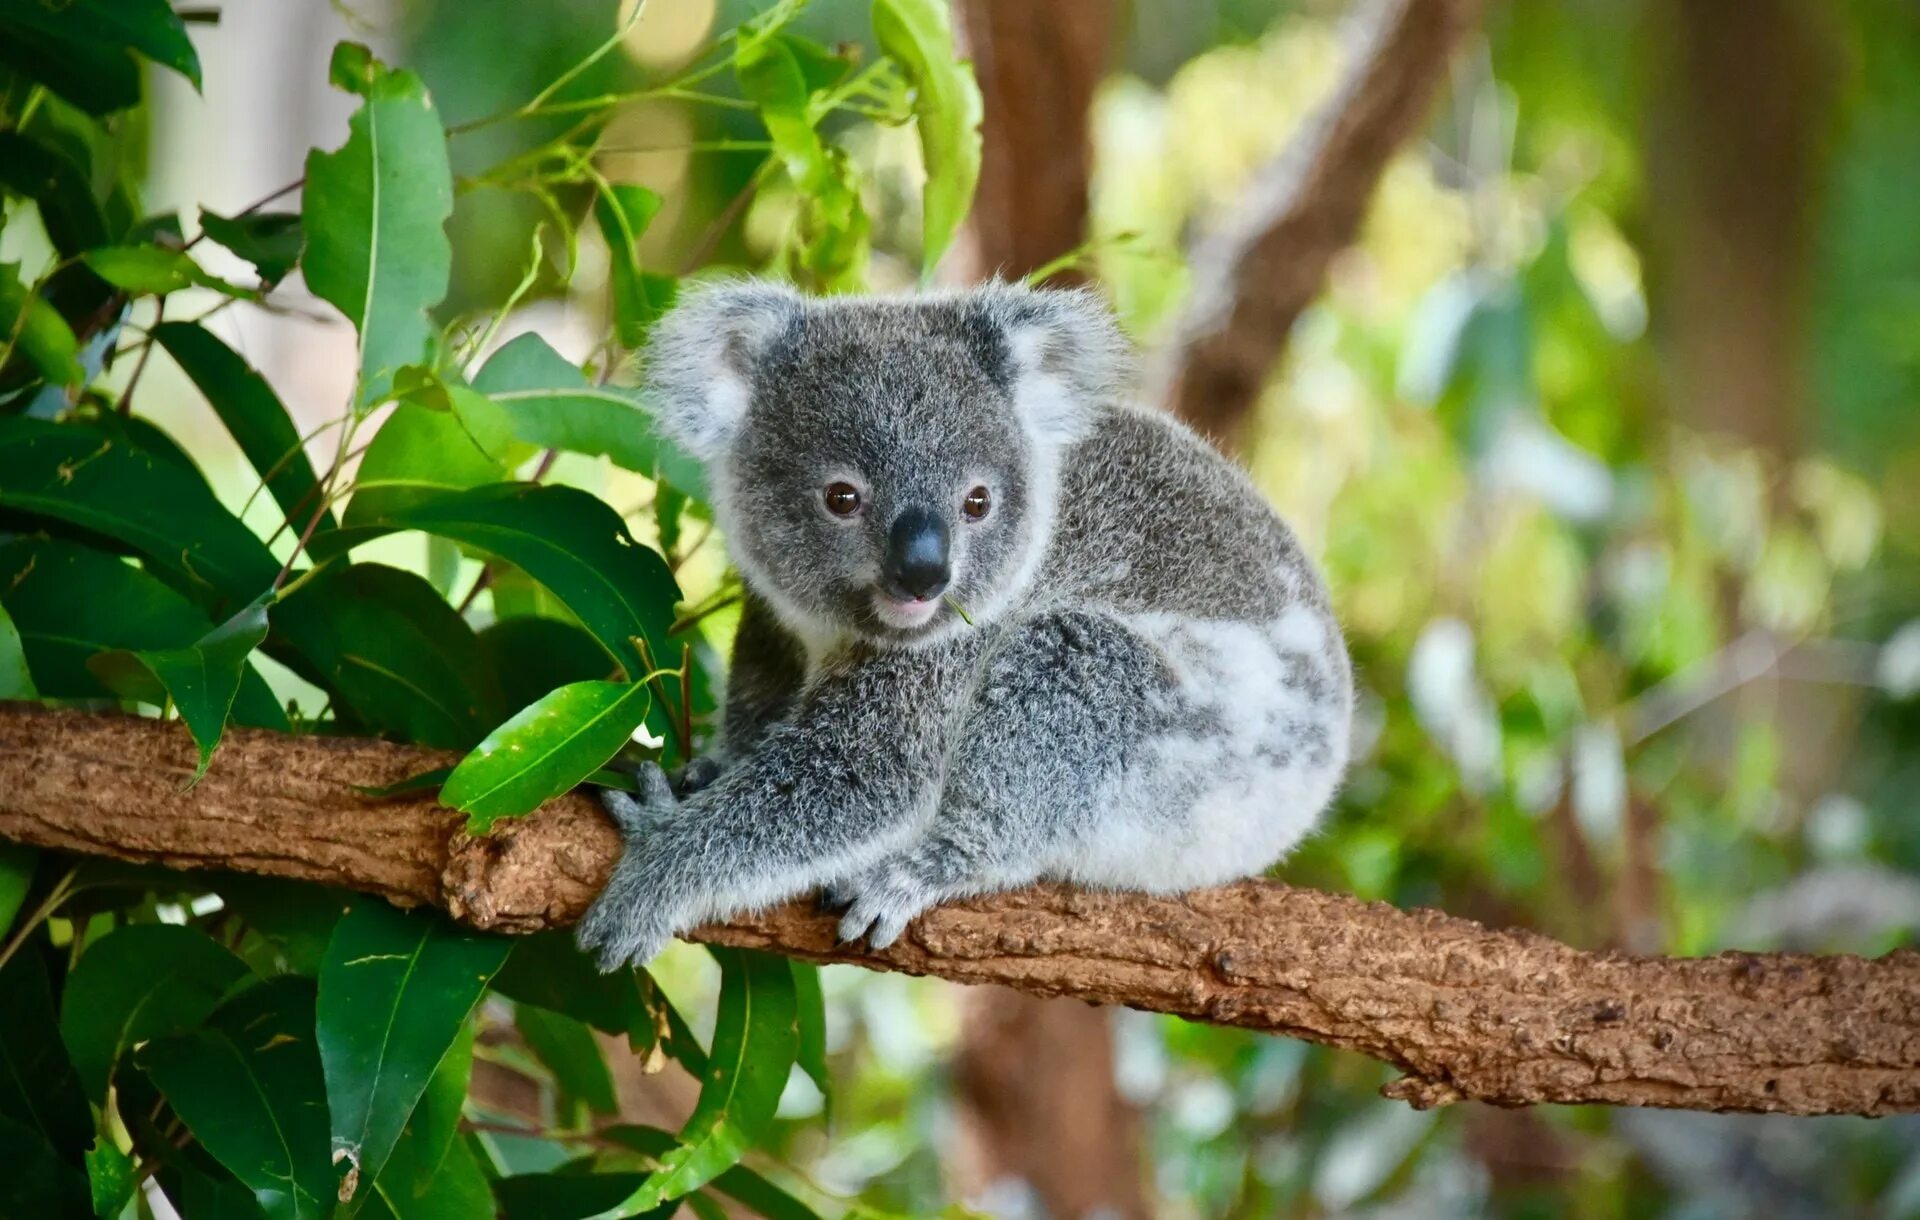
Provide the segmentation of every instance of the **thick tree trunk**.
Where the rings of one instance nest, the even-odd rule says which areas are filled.
[[[691,939],[1138,1008],[1295,1037],[1361,1052],[1405,1071],[1387,1093],[1423,1107],[1469,1098],[1501,1104],[1598,1103],[1725,1111],[1879,1115],[1920,1110],[1920,952],[1905,949],[1879,958],[1731,953],[1700,960],[1583,953],[1528,932],[1494,931],[1464,920],[1255,880],[1167,899],[1043,886],[944,907],[919,918],[896,945],[879,954],[835,946],[834,921],[803,901],[694,932]],[[369,801],[354,785],[386,785],[452,760],[443,753],[384,743],[231,729],[206,779],[186,790],[196,753],[182,724],[0,704],[0,838],[56,849],[184,868],[222,869],[318,882],[381,895],[401,905],[434,905],[475,926],[519,933],[569,923],[581,913],[618,858],[619,836],[586,796],[568,795],[480,840],[462,832],[459,816],[422,797]]]
[[[1091,163],[1090,102],[1106,70],[1115,30],[1115,0],[963,0],[954,7],[966,53],[972,59],[983,96],[983,162],[964,245],[963,280],[992,276],[1021,277],[1078,247],[1084,239]]]
[[[1418,130],[1458,44],[1479,18],[1481,0],[1370,0],[1355,22],[1351,63],[1334,93],[1281,153],[1261,169],[1227,222],[1199,243],[1193,255],[1193,293],[1163,375],[1162,400],[1176,414],[1228,451],[1238,450],[1262,388],[1282,353],[1295,319],[1320,292],[1331,260],[1354,240],[1378,180],[1399,147]]]

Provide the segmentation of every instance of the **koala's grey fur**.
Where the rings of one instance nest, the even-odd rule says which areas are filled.
[[[1322,583],[1289,531],[1240,472],[1171,418],[1127,403],[1128,349],[1096,297],[997,285],[948,295],[813,300],[773,285],[738,283],[693,290],[659,326],[645,368],[662,427],[707,464],[717,515],[749,591],[733,657],[718,778],[678,800],[656,772],[640,799],[609,792],[606,803],[627,834],[626,854],[578,933],[606,969],[651,958],[676,931],[818,888],[847,905],[840,936],[885,947],[915,915],[944,900],[1056,878],[1094,886],[1172,893],[1260,872],[1309,834],[1337,786],[1348,756],[1350,665]],[[933,505],[952,524],[952,596],[975,622],[944,606],[925,627],[903,626],[882,614],[875,590],[888,524],[907,507]],[[822,488],[839,480],[860,488],[865,504],[856,520],[837,520],[822,507]],[[975,484],[991,489],[992,510],[978,523],[962,519],[962,500]]]

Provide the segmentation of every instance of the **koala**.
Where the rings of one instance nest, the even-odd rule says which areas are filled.
[[[717,519],[745,586],[716,762],[678,792],[655,767],[637,797],[610,790],[603,800],[625,836],[624,856],[577,933],[605,970],[650,960],[676,932],[815,890],[844,910],[839,937],[886,948],[918,913],[944,901],[1051,880],[1166,895],[1259,873],[1314,829],[1348,761],[1351,667],[1323,582],[1289,530],[1241,472],[1174,419],[1128,401],[1129,348],[1096,296],[999,284],[929,296],[810,299],[778,285],[746,281],[692,288],[658,325],[644,365],[658,426],[705,464]]]

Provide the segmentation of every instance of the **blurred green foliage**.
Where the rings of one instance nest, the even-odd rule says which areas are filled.
[[[717,266],[774,271],[821,290],[916,282],[970,190],[964,88],[943,45],[896,42],[942,6],[903,2],[882,38],[868,0],[656,2],[628,29],[612,0],[410,0],[387,35],[400,72],[348,50],[333,65],[354,106],[393,108],[399,125],[359,124],[300,200],[198,217],[144,214],[149,126],[190,118],[141,100],[158,73],[218,79],[160,0],[127,1],[115,30],[0,0],[0,530],[0,696],[177,710],[200,739],[214,703],[239,722],[386,735],[475,751],[449,797],[485,822],[595,773],[623,738],[581,730],[607,714],[675,756],[709,728],[732,591],[693,471],[636,425],[624,365],[681,276]],[[1284,869],[1287,879],[1542,930],[1578,945],[1675,954],[1782,947],[1880,953],[1920,930],[1920,921],[1920,236],[1920,16],[1910,6],[1848,0],[1820,9],[1836,53],[1800,330],[1806,443],[1758,446],[1696,429],[1674,390],[1674,317],[1650,147],[1664,123],[1649,0],[1494,5],[1425,136],[1388,171],[1362,237],[1296,331],[1263,399],[1249,466],[1327,566],[1360,670],[1364,749],[1329,828]],[[685,1187],[766,1213],[935,1214],[952,1200],[951,989],[839,968],[798,980],[780,964],[672,950],[652,972],[610,986],[553,937],[473,967],[490,943],[286,887],[227,886],[220,909],[176,882],[3,852],[0,1043],[42,1048],[44,1107],[0,1106],[6,1139],[47,1174],[18,1176],[22,1200],[124,1199],[125,1153],[192,1216],[220,1205],[321,1215],[326,1187],[357,1163],[373,1213],[468,1215],[488,1183],[507,1214],[565,1198],[580,1213]],[[1912,1121],[1778,1120],[1592,1110],[1413,1112],[1376,1096],[1387,1069],[1304,1044],[1119,1013],[1119,1084],[1148,1113],[1148,1169],[1164,1215],[1920,1216],[1920,1129]],[[1332,87],[1343,57],[1334,2],[1141,0],[1098,106],[1088,263],[1146,347],[1164,339],[1190,288],[1183,252]],[[438,231],[434,160],[446,149],[451,261],[410,240],[369,343],[326,349],[363,372],[352,399],[310,418],[219,337],[223,321],[323,308],[280,287],[300,257],[310,290],[366,324],[380,141],[422,198],[403,218]],[[377,1140],[335,1129],[354,1155],[321,1176],[310,1141],[262,1178],[243,1123],[198,1092],[214,1063],[347,1113],[384,1086],[338,1038],[342,1000],[424,1016]],[[87,970],[163,919],[187,924],[168,953],[203,981],[134,1054],[73,1045],[62,987],[136,1012],[143,973]],[[761,1076],[738,1111],[703,1093],[681,1142],[647,1126],[583,1133],[606,1108],[613,1038],[693,1094],[723,1053]],[[347,982],[345,945],[497,972],[486,995]],[[538,1115],[459,1105],[472,1064],[527,1085]],[[233,1039],[253,1021],[319,1034],[319,1061]],[[955,104],[930,117],[912,79],[933,70]],[[550,567],[534,557],[551,541],[608,560]],[[210,551],[182,564],[161,543],[185,536]],[[499,761],[512,744],[540,746],[537,767]],[[188,660],[219,689],[178,684]],[[93,455],[77,491],[58,472]]]

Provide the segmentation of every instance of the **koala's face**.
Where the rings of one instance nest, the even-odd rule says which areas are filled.
[[[779,289],[751,286],[706,291],[665,320],[648,372],[663,398],[662,421],[708,463],[732,554],[753,587],[795,628],[814,635],[851,634],[882,643],[908,643],[950,631],[963,617],[992,617],[1024,587],[1048,539],[1059,455],[1091,403],[1076,403],[1058,347],[1065,338],[1044,311],[1055,299],[1085,311],[1083,299],[1004,288],[934,298],[809,301]],[[675,403],[698,402],[697,412],[675,414]]]
[[[767,595],[833,627],[880,639],[914,635],[975,607],[997,606],[1038,542],[1033,526],[1036,447],[1015,416],[1010,389],[997,374],[1006,359],[991,332],[965,333],[951,309],[877,306],[865,311],[840,309],[807,318],[768,348],[758,362],[747,421],[727,460],[727,524],[736,559]]]

